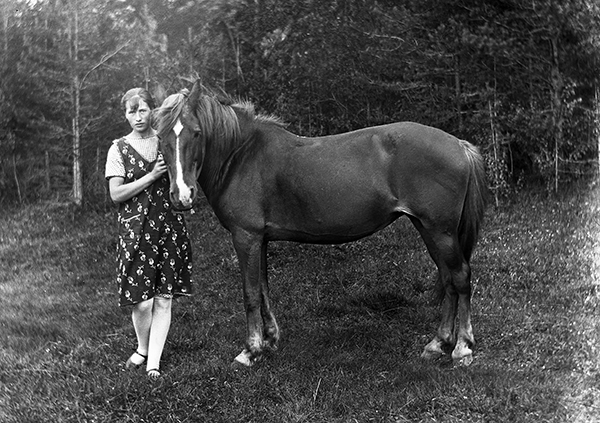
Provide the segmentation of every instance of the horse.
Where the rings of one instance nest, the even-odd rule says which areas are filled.
[[[200,187],[221,224],[230,232],[241,270],[246,321],[245,347],[232,363],[252,366],[267,349],[276,349],[280,336],[280,330],[270,303],[267,270],[267,246],[270,241],[288,241],[319,244],[338,244],[357,240],[383,229],[401,216],[407,216],[420,234],[438,270],[436,289],[441,303],[441,321],[434,337],[425,347],[421,357],[436,360],[451,350],[454,364],[468,366],[472,361],[474,339],[471,321],[471,268],[469,262],[478,237],[486,205],[487,186],[483,159],[476,146],[438,129],[412,122],[399,122],[321,137],[304,137],[291,134],[277,116],[256,113],[252,102],[233,100],[206,88],[196,80],[191,91],[170,95],[156,111],[155,118],[160,146],[170,177],[170,196],[174,207],[183,210],[191,208]]]

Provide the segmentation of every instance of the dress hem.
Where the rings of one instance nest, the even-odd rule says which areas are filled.
[[[140,303],[154,298],[155,297],[159,297],[161,296],[156,294],[151,297],[150,297],[146,300],[142,300],[135,302],[119,303],[119,307],[124,307],[133,306]],[[192,297],[193,295],[194,294],[184,293],[174,293],[171,295],[173,295],[172,299],[174,299],[178,297]]]

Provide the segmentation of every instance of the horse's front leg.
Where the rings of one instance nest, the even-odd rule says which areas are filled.
[[[235,362],[248,366],[253,365],[261,356],[265,345],[274,347],[279,337],[279,331],[274,317],[270,309],[268,295],[268,287],[266,277],[266,243],[261,236],[252,235],[244,232],[234,234],[234,246],[237,253],[241,271],[244,301],[246,316],[247,329],[245,349],[235,358]]]

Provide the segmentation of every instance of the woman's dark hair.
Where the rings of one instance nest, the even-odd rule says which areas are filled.
[[[151,95],[146,89],[142,88],[134,88],[127,91],[123,96],[121,100],[121,106],[125,111],[128,103],[131,103],[136,109],[139,104],[139,101],[142,100],[148,105],[151,110],[155,108],[154,100]]]

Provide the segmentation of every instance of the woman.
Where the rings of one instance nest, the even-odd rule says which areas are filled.
[[[158,150],[158,139],[151,125],[151,113],[155,103],[146,89],[135,88],[128,91],[122,98],[121,103],[132,131],[126,136],[114,141],[108,152],[105,176],[108,180],[111,199],[119,205],[118,216],[119,230],[117,279],[120,297],[120,306],[133,306],[132,319],[137,339],[137,347],[126,363],[126,368],[136,368],[146,364],[146,372],[151,379],[158,379],[160,375],[160,361],[170,326],[172,300],[175,296],[191,295],[192,252],[183,215],[172,208],[169,198],[169,185],[166,165]]]

